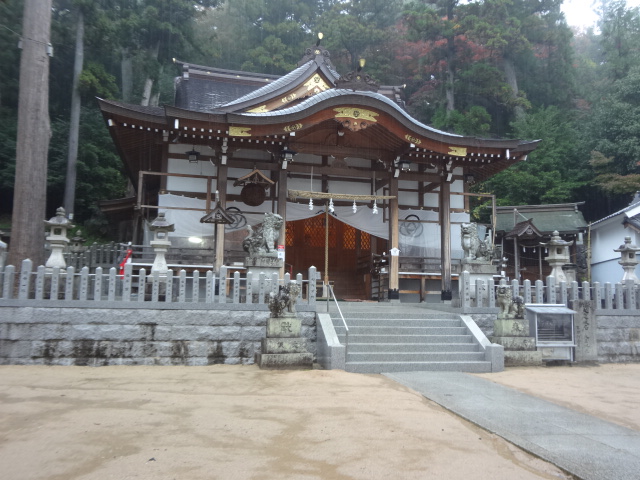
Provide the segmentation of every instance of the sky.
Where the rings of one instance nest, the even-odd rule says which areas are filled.
[[[562,9],[564,11],[567,22],[570,26],[583,27],[593,26],[597,20],[597,16],[593,9],[593,0],[564,0]],[[630,7],[640,6],[640,0],[627,0],[627,6]]]

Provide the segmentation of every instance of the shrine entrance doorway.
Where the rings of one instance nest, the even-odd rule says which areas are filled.
[[[320,214],[310,218],[286,223],[286,263],[293,273],[306,272],[310,266],[315,266],[325,279],[325,267],[337,298],[342,299],[366,300],[371,298],[371,268],[373,255],[387,250],[387,240],[366,233],[340,221],[332,215]],[[328,218],[328,229],[325,227]]]

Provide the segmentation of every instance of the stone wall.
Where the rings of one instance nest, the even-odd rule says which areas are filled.
[[[487,337],[490,338],[494,335],[494,323],[498,313],[474,313],[468,315],[473,318],[473,319],[478,326]]]
[[[636,363],[640,362],[640,315],[636,311],[636,315],[632,315],[628,312],[621,314],[617,312],[606,312],[598,311],[596,317],[597,332],[596,330],[598,361],[602,363]]]
[[[28,365],[33,364],[58,365],[199,365],[222,364],[252,364],[266,333],[266,323],[269,313],[266,309],[239,310],[235,309],[209,309],[73,308],[20,307],[0,307],[0,364]],[[297,313],[302,321],[302,335],[306,340],[310,352],[316,355],[316,312],[306,311]]]

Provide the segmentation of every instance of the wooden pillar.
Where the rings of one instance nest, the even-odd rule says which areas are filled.
[[[287,182],[288,178],[286,170],[280,170],[278,184],[278,200],[277,213],[282,217],[284,221],[279,233],[278,241],[278,245],[286,245],[286,210],[288,191],[288,187]],[[285,269],[284,264],[280,269],[279,276],[284,279]],[[286,246],[285,248],[285,256],[286,254]]]
[[[220,272],[220,268],[224,265],[225,228],[225,225],[218,225],[215,231],[215,263],[214,267],[216,272]],[[217,189],[219,196],[220,205],[227,207],[226,206],[227,184],[228,173],[228,169],[227,165],[219,164],[217,170]]]
[[[390,178],[390,195],[395,198],[389,200],[389,245],[390,251],[396,251],[399,247],[398,205],[398,180],[395,178]],[[395,255],[390,255],[389,260],[389,289],[388,296],[389,300],[399,300],[399,256]]]
[[[452,276],[451,235],[450,204],[450,184],[443,179],[440,186],[439,197],[439,211],[441,234],[441,301],[450,301],[452,298]]]

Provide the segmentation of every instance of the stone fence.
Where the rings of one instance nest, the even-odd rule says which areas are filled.
[[[65,269],[38,267],[35,272],[27,259],[18,274],[13,266],[7,266],[0,274],[0,364],[28,365],[33,364],[58,365],[175,365],[252,364],[261,347],[270,313],[265,297],[291,278],[287,275],[282,279],[261,274],[252,283],[223,267],[218,277],[209,271],[201,277],[197,271],[189,275],[183,270],[174,275],[170,270],[167,275],[147,274],[143,268],[134,274],[132,265],[125,266],[123,274],[112,268],[104,273],[100,267],[92,274],[86,266],[78,274],[72,266]],[[302,336],[308,351],[316,355],[316,269],[311,267],[307,281],[297,274],[295,281],[303,287],[296,303],[297,316],[302,320]]]
[[[98,304],[108,302],[111,307],[118,303],[129,305],[135,302],[148,308],[164,308],[169,304],[175,303],[185,308],[201,304],[207,305],[220,304],[254,304],[267,306],[265,298],[271,292],[276,293],[279,286],[291,281],[289,273],[281,280],[276,273],[269,278],[263,272],[257,277],[242,278],[237,270],[231,276],[228,267],[222,267],[218,276],[209,271],[203,276],[196,270],[189,274],[181,269],[176,276],[170,269],[166,274],[149,273],[143,268],[134,273],[132,264],[126,264],[122,273],[113,268],[105,271],[99,266],[93,274],[88,267],[83,267],[78,274],[73,266],[64,269],[39,266],[34,272],[31,260],[25,260],[19,273],[9,264],[0,274],[0,306],[43,306],[50,305],[74,307],[87,302]],[[317,272],[315,267],[310,267],[306,281],[299,273],[294,280],[302,287],[297,302],[298,307],[308,306],[310,310],[315,310]]]
[[[528,280],[521,283],[515,279],[509,284],[513,297],[520,296],[525,303],[552,304],[562,304],[570,306],[570,302],[581,300],[594,302],[596,312],[601,310],[608,311],[623,311],[640,310],[640,286],[632,280],[614,284],[608,283],[570,282],[572,283],[561,282],[557,283],[555,277],[548,276],[545,283],[539,279],[534,283]],[[492,280],[485,281],[477,280],[475,284],[471,284],[470,273],[466,271],[460,275],[459,285],[460,305],[464,313],[472,313],[497,308],[496,297],[496,283]]]

